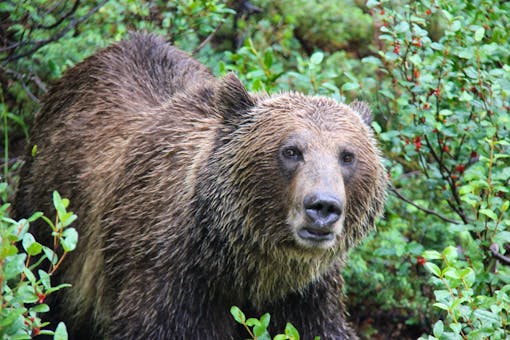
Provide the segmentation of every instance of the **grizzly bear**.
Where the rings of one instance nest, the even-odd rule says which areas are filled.
[[[72,68],[50,89],[35,120],[28,149],[37,144],[35,157],[27,152],[14,209],[17,216],[28,216],[37,209],[54,215],[49,203],[52,191],[57,190],[71,201],[71,209],[79,216],[76,225],[80,238],[77,249],[64,261],[55,280],[74,285],[55,296],[51,304],[53,320],[65,320],[72,339],[243,339],[247,332],[234,322],[229,311],[236,304],[247,314],[255,316],[267,312],[271,315],[270,332],[282,331],[287,321],[291,322],[305,339],[348,339],[356,337],[346,320],[345,309],[342,299],[342,269],[346,252],[374,227],[374,220],[382,210],[387,178],[370,124],[371,113],[366,103],[356,102],[348,106],[328,98],[289,92],[269,95],[265,93],[250,94],[233,73],[218,80],[200,63],[155,35],[138,33],[101,51]],[[42,238],[49,228],[36,224],[32,226]]]

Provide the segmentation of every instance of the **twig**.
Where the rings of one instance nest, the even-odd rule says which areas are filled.
[[[45,92],[46,92],[46,88],[43,82],[36,76],[28,76],[24,74],[18,72],[11,69],[0,66],[0,70],[5,70],[6,74],[10,74],[14,76],[21,84],[23,88],[27,94],[35,103],[40,104],[40,100],[31,92],[24,79],[28,77],[28,80],[33,80],[38,87]]]
[[[497,243],[493,243],[489,248],[494,257],[495,257],[504,264],[506,265],[510,265],[510,258],[501,254],[499,251],[499,247]]]
[[[462,222],[460,221],[454,220],[442,215],[437,212],[421,206],[409,199],[404,196],[399,192],[397,190],[393,185],[390,185],[390,191],[397,197],[403,201],[429,214],[436,216],[445,221],[455,224],[462,224]]]
[[[193,50],[192,54],[196,54],[199,51],[209,42],[222,26],[226,17],[223,18],[223,19],[211,33],[200,43],[198,47],[197,47]]]
[[[47,39],[37,41],[32,43],[34,46],[29,50],[19,54],[11,54],[1,62],[5,64],[13,61],[30,55],[34,53],[44,46],[50,43],[58,40],[79,24],[85,21],[102,7],[108,0],[102,0],[98,5],[93,8],[86,14],[79,18],[75,18],[69,22],[69,24],[61,30],[49,38]]]
[[[80,0],[76,0],[73,6],[70,11],[65,14],[61,17],[54,23],[48,26],[40,25],[38,25],[34,28],[51,29],[56,27],[59,25],[65,20],[75,13],[80,3]]]

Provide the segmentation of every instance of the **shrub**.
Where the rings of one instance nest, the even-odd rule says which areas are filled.
[[[0,338],[5,339],[28,339],[39,334],[54,335],[54,339],[67,339],[67,332],[64,323],[59,323],[54,331],[46,328],[50,324],[42,320],[40,315],[49,311],[49,307],[45,302],[46,296],[71,285],[63,284],[52,286],[51,277],[56,272],[68,253],[75,249],[78,237],[75,229],[69,226],[76,219],[76,215],[66,210],[69,201],[61,198],[58,192],[53,192],[53,202],[57,213],[54,223],[40,212],[34,214],[29,218],[16,221],[8,217],[7,212],[10,204],[5,204],[0,207],[0,286],[2,288],[0,316]],[[29,224],[39,219],[43,219],[51,230],[54,242],[52,247],[40,244],[29,231]],[[4,182],[2,188],[6,188]],[[62,252],[61,256],[56,254]]]
[[[407,309],[409,323],[424,319],[422,313],[426,313],[425,324],[434,324],[433,338],[504,338],[509,335],[508,292],[510,280],[509,259],[505,253],[510,249],[510,219],[508,214],[510,170],[508,160],[510,152],[509,134],[510,128],[509,108],[510,78],[508,30],[501,29],[508,25],[509,4],[495,1],[452,2],[424,1],[371,1],[367,2],[381,25],[379,39],[384,43],[377,59],[371,58],[366,61],[380,66],[380,89],[376,95],[379,109],[378,129],[389,158],[393,186],[391,190],[399,200],[389,200],[388,217],[381,233],[360,249],[362,253],[375,255],[364,258],[367,268],[384,277],[375,282],[387,281],[388,277],[382,267],[398,275],[398,283],[390,289],[374,288],[383,298],[390,297],[388,308],[396,302]],[[435,41],[430,34],[439,17],[444,26],[441,35]],[[423,286],[423,267],[434,276]],[[399,288],[410,284],[413,288],[407,291]],[[382,256],[387,262],[383,265],[376,256]],[[428,305],[433,303],[435,310],[429,310]],[[385,238],[394,242],[385,244]],[[431,282],[433,292],[427,287]]]

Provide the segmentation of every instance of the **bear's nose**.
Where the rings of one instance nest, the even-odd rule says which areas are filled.
[[[330,193],[313,193],[305,196],[303,203],[307,215],[315,227],[329,227],[339,219],[342,213],[342,204],[339,198]]]

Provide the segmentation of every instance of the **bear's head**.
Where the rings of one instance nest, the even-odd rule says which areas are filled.
[[[384,203],[387,178],[370,124],[371,112],[365,103],[356,102],[348,106],[324,97],[308,96],[296,93],[283,93],[270,96],[249,94],[240,82],[232,73],[221,80],[216,91],[215,104],[223,122],[218,132],[217,142],[209,163],[209,175],[215,183],[201,190],[208,198],[208,211],[217,210],[222,215],[215,223],[222,229],[234,229],[235,239],[240,238],[247,247],[251,242],[264,249],[295,249],[299,254],[344,251],[373,228],[375,217],[380,214]],[[231,230],[227,234],[233,237]]]

